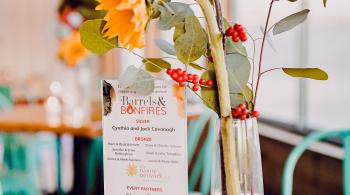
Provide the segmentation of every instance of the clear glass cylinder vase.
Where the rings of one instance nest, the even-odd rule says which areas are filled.
[[[233,140],[232,146],[234,151],[226,155],[236,155],[236,162],[230,162],[238,167],[240,188],[241,195],[264,195],[263,184],[262,167],[260,147],[258,127],[256,118],[250,118],[243,121],[234,119],[232,124],[233,133],[231,133],[231,140]],[[215,142],[216,149],[214,155],[214,159],[212,172],[211,191],[211,195],[226,195],[226,184],[224,176],[223,155],[220,128],[220,122],[218,119],[216,127]]]

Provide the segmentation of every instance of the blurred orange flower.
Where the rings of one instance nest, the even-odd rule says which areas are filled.
[[[100,4],[95,8],[98,10],[109,10],[104,19],[107,22],[104,28],[105,35],[109,38],[113,38],[118,36],[119,41],[121,46],[127,48],[131,50],[135,48],[143,48],[145,43],[144,39],[145,29],[147,23],[148,17],[145,0],[99,0]]]
[[[73,31],[70,35],[70,36],[63,38],[60,43],[59,49],[57,53],[58,57],[64,61],[69,67],[73,67],[81,60],[87,55],[87,51],[80,41],[80,35],[79,31]]]

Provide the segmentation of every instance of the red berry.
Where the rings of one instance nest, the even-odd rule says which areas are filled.
[[[171,76],[175,81],[177,79],[179,75],[175,72],[172,72]]]
[[[235,25],[233,26],[236,31],[240,25],[241,26],[240,24],[236,23],[237,24],[233,24]]]
[[[260,115],[259,111],[254,110],[252,114],[252,116],[258,118]]]
[[[212,87],[213,85],[213,80],[208,80],[206,83],[206,84],[208,87]]]
[[[184,81],[187,81],[188,80],[188,76],[189,75],[185,74],[183,76]]]
[[[194,73],[192,81],[193,80],[198,80],[198,76],[199,75],[195,74]]]
[[[232,36],[235,29],[232,27],[231,27],[227,29],[225,33],[226,36]]]
[[[199,82],[199,84],[203,85],[207,82],[203,79],[200,79]]]
[[[246,35],[245,34],[242,36],[240,36],[240,40],[243,42],[247,41],[247,39],[248,39]]]
[[[178,82],[184,82],[185,81],[183,77],[184,76],[179,76],[177,79]]]
[[[188,80],[193,80],[193,75],[192,74],[188,74],[188,76],[187,74]]]
[[[241,25],[240,25],[235,29],[240,32],[245,28]]]
[[[193,84],[198,84],[199,82],[198,78],[194,78],[192,81]]]
[[[167,69],[166,73],[169,75],[172,74],[173,70],[174,69]]]
[[[241,113],[242,111],[243,110],[239,107],[235,109],[236,112]]]
[[[194,91],[198,91],[199,89],[199,85],[195,84],[194,86],[193,84],[192,90]]]
[[[240,118],[240,120],[245,120],[247,117],[247,115],[241,115]]]
[[[240,38],[239,36],[234,36],[236,37],[232,37],[233,42],[239,42]]]
[[[246,108],[241,110],[243,111],[241,112],[243,116],[244,115],[248,115],[249,113],[249,112]]]
[[[184,87],[186,84],[186,82],[180,82],[179,85],[180,87]]]
[[[232,37],[235,37],[239,36],[239,35],[238,31],[234,31],[234,34],[233,32]]]
[[[235,117],[239,117],[240,113],[236,112],[237,111],[232,111],[232,116]]]
[[[239,103],[239,109],[240,107],[243,111],[246,107],[245,104],[241,103],[240,105]]]

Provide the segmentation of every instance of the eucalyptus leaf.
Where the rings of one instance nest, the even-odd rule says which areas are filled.
[[[242,43],[243,42],[232,42],[234,41],[230,38],[226,38],[226,50],[225,48],[226,55],[233,54],[239,54],[245,57],[247,57],[247,51],[245,47]]]
[[[269,32],[267,32],[266,37],[266,41],[267,41],[269,45],[275,53],[276,52],[277,52],[276,48],[271,37]],[[264,27],[262,26],[260,26],[261,33],[264,34]]]
[[[252,102],[253,97],[253,93],[251,88],[250,87],[246,85],[241,92],[237,93],[230,93],[231,107],[233,108],[237,107],[240,103],[244,103],[248,104]]]
[[[205,54],[207,50],[208,38],[206,33],[199,22],[197,17],[195,16],[188,16],[185,20],[185,33],[181,35],[177,38],[175,42],[175,46],[176,54],[178,58],[182,63],[187,65],[192,62],[198,59],[203,55]]]
[[[103,54],[116,47],[117,47],[118,43],[117,38],[109,39],[108,39],[103,35],[102,30],[105,23],[102,19],[96,19],[94,20],[89,20],[85,22],[80,26],[80,30],[81,42],[87,49],[96,54]]]
[[[223,19],[224,29],[226,30],[232,26],[232,23],[231,25],[228,19],[224,17]]]
[[[177,23],[175,26],[175,30],[173,36],[173,41],[175,42],[178,37],[185,33],[185,23],[183,22],[179,22],[181,23]]]
[[[327,5],[327,0],[323,0],[323,4],[325,8]]]
[[[273,34],[276,35],[292,29],[306,20],[308,15],[310,11],[309,9],[305,9],[301,11],[288,16],[284,18],[275,24],[273,30]]]
[[[162,70],[171,68],[171,64],[168,62],[160,58],[146,58],[142,61],[145,65],[145,67],[147,71],[157,73],[161,71]]]
[[[245,57],[239,54],[230,54],[226,56],[226,63],[228,75],[229,83],[230,93],[237,93],[241,92],[246,85],[249,79],[251,69],[251,65],[248,59]]]
[[[178,23],[184,21],[184,19],[188,16],[194,16],[194,13],[188,4],[181,3],[177,2],[172,2],[166,3],[164,2],[159,5],[160,16],[157,25],[160,30],[169,30],[173,27]]]
[[[120,84],[122,88],[136,91],[137,94],[142,95],[147,95],[151,94],[154,90],[154,79],[149,73],[142,69],[138,68],[134,66],[129,66],[124,73],[120,76],[119,80],[119,84]]]
[[[193,63],[189,63],[189,67],[190,66],[198,70],[202,70],[206,69],[201,66],[197,64],[192,62]]]
[[[158,48],[162,50],[164,52],[170,55],[176,55],[176,52],[174,46],[170,43],[164,40],[160,39],[156,39],[155,42]]]
[[[324,71],[318,68],[282,68],[283,72],[290,76],[295,77],[299,77],[312,79],[319,80],[328,80],[328,74]]]
[[[203,102],[206,106],[214,111],[219,114],[219,107],[218,92],[215,87],[210,88],[202,87],[201,90],[201,97],[203,100]],[[215,72],[213,71],[206,71],[202,74],[201,78],[208,80],[209,79],[215,81]]]

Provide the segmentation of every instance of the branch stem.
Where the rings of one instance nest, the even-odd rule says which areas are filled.
[[[273,4],[276,0],[271,0],[271,1],[267,17],[264,32],[264,34],[261,47],[259,63],[258,72],[258,76],[256,86],[254,99],[253,103],[255,109],[259,86],[261,77],[262,65],[263,56],[264,48],[265,43],[268,30],[269,23],[272,10]]]
[[[220,27],[222,28],[222,22],[220,25],[220,18],[218,22],[213,8],[209,0],[197,0],[197,2],[201,8],[206,20],[208,27],[208,31],[211,48],[211,53],[213,57],[215,71],[218,90],[219,101],[220,111],[220,129],[222,141],[223,151],[224,177],[223,181],[226,185],[227,195],[240,195],[240,185],[238,171],[237,162],[235,151],[235,140],[233,139],[233,135],[231,109],[230,95],[229,88],[228,76],[226,68],[224,48],[223,43],[223,36]],[[214,4],[217,14],[221,14],[221,13],[218,0],[214,0]],[[226,195],[225,191],[221,192]],[[217,17],[221,18],[222,16]]]

